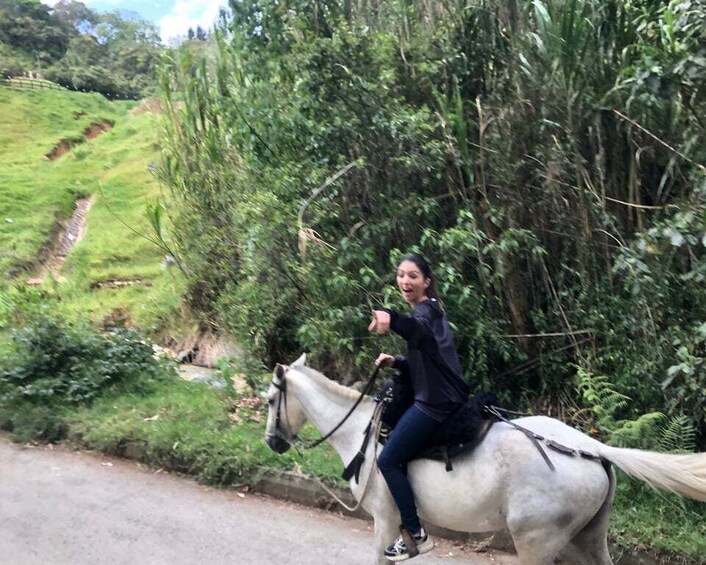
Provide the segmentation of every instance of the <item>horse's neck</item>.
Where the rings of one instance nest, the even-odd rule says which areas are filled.
[[[344,393],[337,391],[333,388],[320,383],[314,378],[299,371],[292,371],[288,376],[289,388],[300,403],[307,416],[322,435],[327,434],[342,421],[356,401]],[[332,436],[328,441],[338,453],[345,464],[349,463],[360,447],[364,437],[363,433],[371,419],[374,406],[369,399],[364,399],[350,416]]]

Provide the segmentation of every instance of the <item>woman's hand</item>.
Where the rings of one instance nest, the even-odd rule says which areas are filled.
[[[391,355],[384,353],[380,353],[378,357],[375,362],[375,365],[383,369],[391,367],[395,361],[395,357]]]
[[[368,332],[376,332],[380,334],[384,334],[388,332],[390,328],[390,314],[382,310],[372,310],[372,320],[368,327]]]

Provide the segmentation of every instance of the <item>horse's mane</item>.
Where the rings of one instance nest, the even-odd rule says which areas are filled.
[[[305,374],[325,389],[333,394],[339,395],[351,400],[357,400],[360,396],[360,392],[340,384],[328,378],[322,373],[311,367],[300,365],[290,366],[290,370],[295,370]]]

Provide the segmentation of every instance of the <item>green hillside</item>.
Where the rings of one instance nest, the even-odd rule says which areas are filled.
[[[174,273],[163,268],[164,252],[139,234],[151,235],[145,207],[157,200],[160,186],[147,167],[159,159],[157,141],[158,117],[135,108],[135,103],[110,102],[100,95],[57,91],[28,91],[0,88],[0,279],[5,287],[9,283],[24,283],[41,273],[47,247],[55,236],[59,223],[71,217],[76,199],[91,196],[94,200],[87,219],[85,236],[70,252],[58,275],[62,282],[56,286],[66,309],[97,319],[117,308],[127,309],[135,323],[147,329],[156,329],[172,307],[178,304],[178,283]],[[74,144],[66,154],[52,161],[46,157],[62,139]],[[114,124],[94,139],[86,139],[83,132],[92,124]],[[125,286],[109,286],[116,281]],[[45,285],[52,284],[50,276]]]

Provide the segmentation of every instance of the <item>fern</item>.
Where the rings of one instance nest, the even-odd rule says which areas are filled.
[[[594,415],[599,426],[610,430],[614,421],[614,415],[618,410],[626,407],[630,398],[614,390],[607,376],[601,375],[594,375],[578,366],[577,375],[579,379],[579,392],[585,403],[587,403],[589,409]]]
[[[660,431],[663,427],[667,418],[662,412],[652,412],[641,415],[635,420],[625,420],[615,421],[615,425],[608,443],[615,446],[622,447],[627,447],[654,450],[659,443]]]
[[[661,412],[652,412],[644,414],[633,420],[618,420],[615,416],[618,411],[627,407],[630,398],[616,390],[607,376],[593,374],[578,366],[577,373],[579,384],[579,391],[588,411],[592,414],[594,425],[607,436],[606,443],[617,446],[648,449],[672,452],[694,452],[696,431],[687,417],[682,415],[667,421],[667,417]]]
[[[693,424],[688,417],[682,414],[674,417],[662,428],[658,443],[660,450],[664,451],[682,453],[691,453],[695,451],[696,447],[696,430]]]

